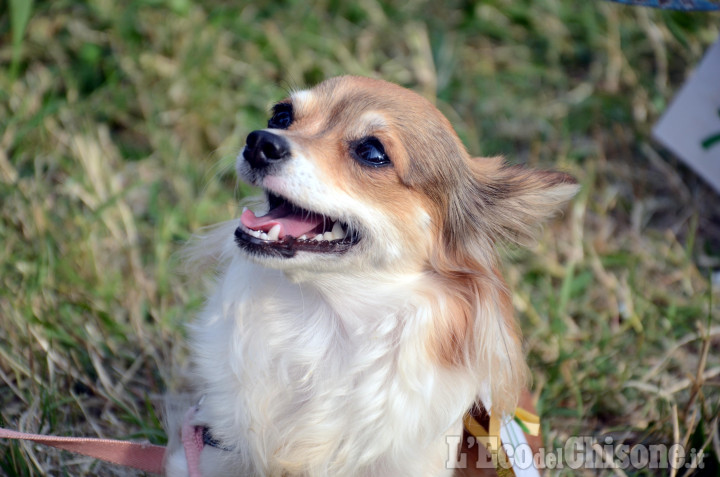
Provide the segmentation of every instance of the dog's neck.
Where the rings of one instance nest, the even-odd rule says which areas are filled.
[[[313,297],[315,306],[327,306],[329,311],[348,326],[357,323],[369,324],[372,319],[394,315],[407,306],[410,300],[417,300],[417,290],[428,287],[428,276],[418,267],[409,267],[405,269],[393,268],[384,268],[350,267],[339,270],[288,270],[284,271],[269,269],[256,264],[248,264],[255,274],[267,283],[274,283],[286,294],[289,289],[295,289],[306,299]],[[275,293],[270,286],[265,292]]]

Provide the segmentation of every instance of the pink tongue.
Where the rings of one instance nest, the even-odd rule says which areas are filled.
[[[317,228],[323,221],[322,216],[312,214],[306,217],[292,214],[282,216],[283,211],[272,210],[265,216],[258,217],[249,209],[243,212],[241,216],[241,223],[251,230],[259,230],[267,233],[271,228],[277,224],[281,225],[279,236],[280,239],[287,235],[297,238],[310,232]],[[273,212],[277,213],[279,216],[274,216]]]

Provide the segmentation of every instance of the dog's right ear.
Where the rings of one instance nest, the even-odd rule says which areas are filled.
[[[503,239],[525,245],[532,243],[533,234],[541,222],[560,210],[561,206],[578,192],[579,186],[574,178],[566,173],[534,170],[520,166],[508,166],[501,157],[469,159],[469,176],[448,198],[448,213],[443,229],[447,255],[460,265],[471,263],[481,264],[481,268],[492,268],[496,256],[493,250],[496,242]]]
[[[563,204],[572,198],[579,191],[579,186],[574,178],[568,174],[561,172],[535,170],[519,166],[508,166],[500,157],[471,159],[471,169],[474,175],[476,190],[481,206],[474,212],[482,214],[474,219],[483,222],[489,230],[493,239],[508,239],[514,242],[524,244],[531,240],[533,232],[540,223],[557,212]]]

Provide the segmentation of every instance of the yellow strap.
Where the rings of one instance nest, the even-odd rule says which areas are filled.
[[[487,430],[472,416],[470,412],[466,412],[463,419],[465,428],[472,436],[479,437],[486,437],[488,434]]]
[[[538,436],[540,432],[540,423],[539,416],[536,415],[523,408],[518,407],[515,411],[515,418],[522,422],[522,424],[526,427],[528,431],[527,433],[532,436]]]
[[[509,468],[497,467],[496,470],[498,477],[516,477],[516,475],[513,469]]]
[[[468,432],[477,438],[485,438],[490,436],[497,437],[500,443],[500,427],[501,423],[499,418],[495,416],[490,415],[488,425],[489,429],[485,429],[468,411],[463,418],[464,425]],[[519,420],[528,432],[526,433],[533,436],[539,435],[540,427],[540,423],[539,416],[530,412],[526,409],[518,407],[515,412],[515,419]],[[496,469],[499,477],[514,477],[515,475],[513,468],[504,468],[498,465]],[[502,454],[502,458],[507,459],[501,447],[498,451]]]
[[[496,417],[490,416],[489,421],[489,428],[487,431],[468,411],[463,418],[465,427],[469,433],[479,439],[480,443],[484,439],[490,437],[496,437],[497,441],[494,445],[500,445],[500,420]],[[515,472],[511,467],[507,468],[499,465],[501,459],[507,462],[508,459],[501,446],[494,450],[498,453],[495,464],[498,477],[515,477]]]
[[[500,438],[500,430],[501,422],[499,418],[495,415],[490,415],[489,420],[489,426],[488,433],[490,436],[494,436]]]
[[[489,430],[485,429],[468,411],[463,418],[465,427],[470,434],[476,437],[485,437],[489,435],[496,436],[500,435],[500,420],[490,415]],[[515,416],[527,429],[529,435],[538,436],[540,429],[540,421],[538,416],[523,408],[516,408]]]

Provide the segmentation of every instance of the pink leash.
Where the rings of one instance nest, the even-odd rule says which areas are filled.
[[[19,440],[27,440],[98,459],[115,464],[133,468],[151,473],[162,474],[164,470],[164,460],[166,448],[163,446],[110,439],[74,437],[51,436],[18,432],[0,427],[0,438]],[[198,408],[194,405],[186,414],[182,427],[181,436],[189,471],[189,477],[202,477],[199,468],[200,454],[204,445],[202,434],[202,427],[196,427],[191,424],[191,420]]]
[[[188,468],[188,473],[189,477],[202,477],[201,473],[199,469],[200,457],[201,452],[204,446],[202,427],[192,426],[192,419],[198,410],[198,406],[192,406],[186,413],[181,430],[181,438]]]
[[[2,428],[0,428],[0,438],[19,440],[28,440],[113,463],[153,473],[162,473],[165,447],[156,445],[130,442],[110,439],[52,436],[24,433]]]

